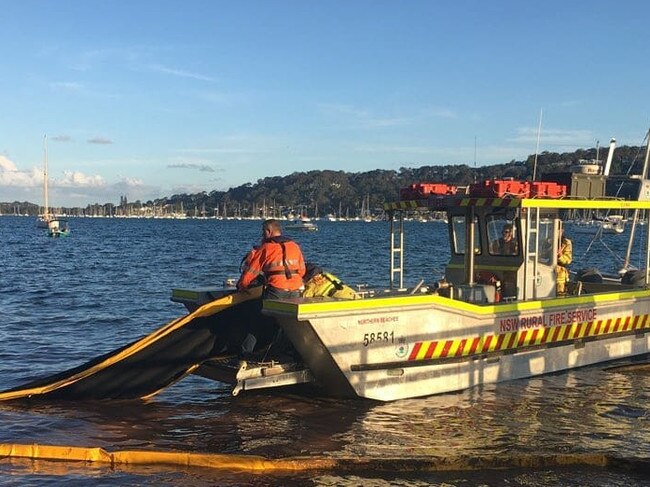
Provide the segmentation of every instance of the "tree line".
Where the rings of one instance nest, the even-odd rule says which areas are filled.
[[[379,212],[384,202],[397,200],[401,188],[417,182],[437,182],[462,186],[487,179],[513,178],[519,180],[532,179],[536,156],[531,154],[525,161],[512,160],[508,163],[473,167],[467,164],[425,165],[418,167],[402,167],[398,170],[375,170],[356,173],[328,170],[317,170],[263,178],[254,183],[248,183],[223,191],[202,192],[193,194],[179,194],[147,201],[128,201],[126,196],[120,197],[120,205],[95,203],[84,208],[57,208],[58,212],[70,215],[137,215],[145,209],[149,211],[170,211],[191,216],[279,216],[280,212],[304,213],[311,217],[332,214],[339,216],[358,216],[365,201],[370,213]],[[538,153],[536,173],[538,179],[546,173],[566,171],[568,167],[582,160],[594,160],[597,156],[597,148],[564,153],[546,152]],[[643,147],[624,146],[616,148],[613,159],[611,174],[640,174],[643,162]],[[27,202],[0,203],[0,213],[5,214],[17,214],[38,215],[40,208],[38,204]],[[602,159],[608,157],[605,150],[598,156]]]

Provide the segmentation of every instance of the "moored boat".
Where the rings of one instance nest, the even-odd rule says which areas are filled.
[[[610,215],[600,222],[603,233],[616,234],[620,234],[624,232],[627,221],[622,215]]]
[[[50,222],[54,217],[50,212],[48,197],[48,167],[47,144],[47,138],[45,135],[44,140],[44,155],[43,178],[43,202],[44,200],[43,212],[38,216],[36,224],[38,228],[49,228]]]
[[[62,219],[58,218],[53,218],[48,221],[48,235],[53,238],[64,237],[69,236],[70,231],[69,226],[67,220]]]
[[[284,226],[285,229],[290,231],[294,230],[299,231],[317,231],[318,227],[310,218],[306,217],[302,217],[293,220],[285,225]]]

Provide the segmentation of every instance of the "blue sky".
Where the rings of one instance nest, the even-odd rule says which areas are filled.
[[[120,195],[143,200],[185,192],[223,190],[270,176],[282,176],[297,171],[333,169],[351,172],[456,163],[487,165],[521,159],[535,152],[540,109],[543,113],[540,149],[561,152],[607,144],[615,136],[619,145],[640,145],[650,124],[650,35],[650,1],[420,1],[311,0],[223,1],[64,1],[4,0],[0,12],[0,201],[41,201],[43,138],[47,134],[51,204],[72,206],[119,201]]]

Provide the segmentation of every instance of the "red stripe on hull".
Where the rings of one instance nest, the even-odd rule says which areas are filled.
[[[451,340],[447,340],[449,341],[446,341],[441,352],[440,357],[443,358],[448,356],[449,350],[451,347],[453,343],[453,341]]]
[[[432,342],[431,342],[428,347],[424,357],[425,359],[429,359],[432,357],[435,350],[436,346],[438,342],[436,341]]]
[[[413,349],[408,359],[409,360],[415,360],[419,352],[422,345],[422,344],[423,343],[419,342],[415,344]]]

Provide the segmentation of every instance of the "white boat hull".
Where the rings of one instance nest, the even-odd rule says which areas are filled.
[[[410,296],[343,302],[298,300],[292,303],[269,302],[265,306],[266,312],[275,315],[319,384],[330,394],[356,396],[386,401],[462,390],[479,385],[529,377],[650,353],[650,294],[645,290],[514,304],[474,305],[436,296]]]

